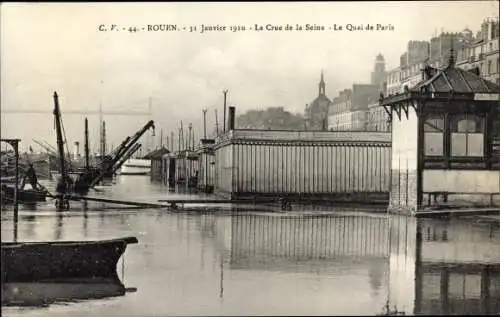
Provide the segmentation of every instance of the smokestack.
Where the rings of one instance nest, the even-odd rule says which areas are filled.
[[[229,131],[235,129],[235,108],[234,106],[230,106],[229,108],[228,123]]]
[[[76,141],[74,143],[74,157],[75,159],[80,157],[79,148],[79,143],[80,142]]]
[[[226,111],[227,105],[226,103],[227,99],[227,95],[228,91],[226,88],[223,92],[224,96],[224,102],[223,123],[223,132],[226,132]]]

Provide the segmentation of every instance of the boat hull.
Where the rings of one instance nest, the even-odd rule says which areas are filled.
[[[131,171],[124,171],[126,172],[121,171],[120,174],[121,175],[129,175],[142,176],[149,175],[149,172],[139,171],[135,172]]]
[[[100,299],[125,295],[126,289],[119,279],[111,278],[112,279],[73,280],[66,280],[54,282],[20,283],[2,283],[2,306],[46,306],[54,303],[69,302],[77,300],[85,300]]]
[[[18,199],[19,203],[31,203],[42,202],[46,201],[47,193],[46,191],[42,190],[27,189],[23,189],[18,191]],[[2,188],[1,196],[2,203],[12,203],[14,200],[14,186],[6,186]]]
[[[151,165],[151,161],[150,160],[140,159],[128,159],[123,165],[121,168],[119,173],[122,175],[149,175],[150,173]]]
[[[1,263],[2,278],[4,283],[21,282],[38,282],[62,279],[87,278],[117,278],[116,265],[128,245],[139,241],[134,237],[120,239],[99,241],[61,242],[39,242],[17,243],[12,242],[2,243],[1,250],[2,254]]]

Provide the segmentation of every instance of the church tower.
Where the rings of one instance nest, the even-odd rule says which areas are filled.
[[[325,96],[325,87],[324,76],[323,71],[321,71],[321,75],[319,85],[319,96]]]
[[[375,63],[374,70],[371,75],[371,84],[374,85],[378,85],[376,86],[382,87],[383,83],[386,79],[385,60],[382,54],[378,54],[376,58]]]
[[[327,122],[328,110],[331,102],[326,95],[326,87],[323,70],[322,69],[320,77],[320,81],[318,85],[318,96],[306,107],[304,115],[305,119],[305,125],[307,130],[323,131],[327,130]]]

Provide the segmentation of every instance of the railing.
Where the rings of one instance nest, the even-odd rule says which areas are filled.
[[[424,192],[424,195],[427,195],[427,202],[428,206],[437,205],[448,205],[449,196],[457,196],[461,195],[472,196],[489,196],[489,206],[495,206],[495,197],[499,197],[500,193],[482,192],[463,192],[441,191],[433,191],[431,192]],[[479,205],[476,202],[475,205]],[[470,203],[473,204],[475,203]]]

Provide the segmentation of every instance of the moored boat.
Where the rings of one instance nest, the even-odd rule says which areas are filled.
[[[151,161],[146,159],[131,159],[133,158],[126,160],[120,170],[120,174],[123,175],[149,175],[151,167]]]
[[[118,239],[95,241],[66,241],[44,242],[1,242],[1,265],[2,279],[3,283],[20,282],[40,282],[61,279],[88,278],[117,278],[116,265],[119,259],[125,251],[128,244],[139,243],[136,237],[128,237]]]
[[[59,280],[54,282],[20,283],[2,283],[2,306],[46,306],[55,303],[71,302],[77,300],[88,300],[122,296],[126,294],[127,290],[118,278],[113,278],[109,279],[101,279]]]
[[[18,201],[21,203],[29,203],[42,202],[46,201],[46,198],[49,194],[47,190],[43,188],[36,189],[18,189]],[[1,200],[3,204],[13,203],[15,194],[15,185],[10,186],[2,183],[1,192]]]

